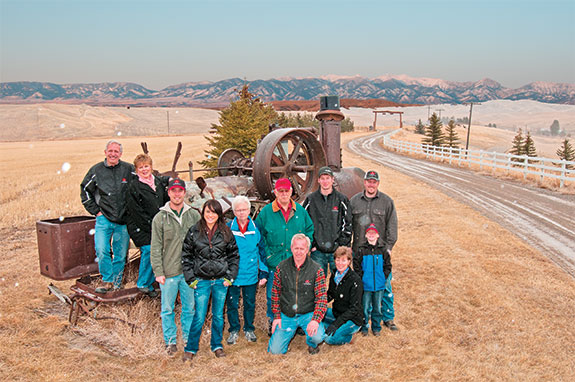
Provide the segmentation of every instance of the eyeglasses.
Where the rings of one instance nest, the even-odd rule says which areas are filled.
[[[239,213],[243,212],[247,212],[251,210],[249,209],[246,208],[242,209],[237,209],[233,211],[236,212],[241,212]]]

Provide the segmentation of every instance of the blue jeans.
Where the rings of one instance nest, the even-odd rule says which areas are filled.
[[[383,321],[388,321],[394,319],[394,296],[392,290],[391,284],[392,276],[391,272],[386,280],[384,292],[382,299],[382,307]]]
[[[214,280],[208,280],[198,279],[198,283],[194,292],[196,308],[189,335],[187,344],[184,351],[196,354],[199,348],[199,342],[203,325],[206,317],[210,295],[212,298],[212,313],[211,336],[210,346],[212,351],[223,348],[222,341],[224,322],[224,308],[228,287],[223,285],[225,279],[222,278]]]
[[[341,345],[346,344],[351,342],[353,335],[360,330],[360,326],[356,325],[352,320],[348,320],[341,326],[332,334],[325,337],[325,343],[332,345]],[[331,308],[328,308],[325,316],[323,322],[326,328],[336,320],[336,319]]]
[[[147,245],[140,247],[141,254],[139,270],[137,285],[138,288],[149,288],[150,291],[154,289],[152,285],[155,280],[151,265],[150,258],[150,245]]]
[[[313,311],[305,314],[297,314],[291,318],[281,313],[281,327],[277,326],[269,341],[268,348],[268,352],[274,354],[284,354],[288,351],[289,344],[295,335],[297,327],[301,327],[305,331],[313,316]],[[309,336],[306,330],[306,344],[314,349],[320,344],[321,344],[325,336],[324,326],[320,323],[317,331],[314,336]]]
[[[362,303],[363,301],[364,323],[365,327],[362,327],[362,331],[368,331],[370,319],[371,317],[372,329],[373,332],[379,332],[382,328],[381,323],[383,318],[382,307],[382,301],[384,293],[384,290],[372,292],[364,290],[363,298]]]
[[[272,270],[271,268],[269,271],[266,287],[266,291],[267,311],[267,316],[269,321],[273,321],[273,314],[271,305],[271,301],[272,289],[275,275],[274,270],[275,272],[275,268]]]
[[[179,291],[182,306],[181,317],[181,325],[183,336],[183,342],[187,343],[190,329],[194,315],[194,290],[188,286],[182,273],[180,275],[172,277],[166,279],[164,285],[160,284],[161,296],[161,313],[162,327],[164,340],[166,345],[176,344],[177,340],[177,328],[175,322],[175,313],[174,311],[176,299]]]
[[[126,225],[122,225],[115,223],[109,221],[104,215],[96,216],[95,233],[95,249],[99,267],[99,271],[102,276],[102,281],[113,283],[116,287],[120,287],[122,283],[123,273],[129,246],[129,236]],[[112,259],[111,247],[113,250],[113,257]]]
[[[324,272],[324,275],[328,281],[327,274],[328,265],[331,272],[334,273],[336,268],[333,253],[325,253],[317,250],[312,252],[311,253],[310,258],[318,264],[320,265]]]
[[[240,291],[241,291],[243,299],[243,304],[244,332],[252,331],[256,330],[253,324],[255,313],[255,301],[256,297],[257,283],[252,285],[240,286],[233,286],[229,287],[226,301],[226,305],[229,328],[229,332],[239,332],[240,328],[239,316],[238,311]]]

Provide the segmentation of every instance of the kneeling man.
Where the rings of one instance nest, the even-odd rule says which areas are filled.
[[[319,347],[325,335],[323,326],[321,322],[325,315],[327,308],[326,286],[324,273],[321,267],[310,259],[309,255],[311,243],[309,238],[303,234],[295,234],[291,241],[291,251],[293,256],[281,262],[276,268],[272,291],[272,310],[274,317],[272,325],[272,335],[269,342],[268,351],[273,354],[285,354],[291,341],[295,335],[298,327],[305,330],[309,354],[315,354],[319,352]]]

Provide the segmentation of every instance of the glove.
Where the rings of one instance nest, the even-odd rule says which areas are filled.
[[[325,331],[325,333],[328,337],[329,336],[335,333],[337,329],[337,328],[334,324],[330,324]]]
[[[198,283],[198,279],[194,280],[189,286],[191,288],[195,289]]]

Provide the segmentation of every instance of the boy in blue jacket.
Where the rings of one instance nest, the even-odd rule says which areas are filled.
[[[382,309],[382,299],[387,287],[392,267],[389,252],[382,246],[378,245],[379,232],[374,224],[370,224],[367,228],[365,234],[367,241],[364,245],[360,246],[357,255],[353,258],[354,269],[362,279],[364,288],[363,299],[364,325],[361,329],[362,335],[367,336],[369,327],[369,321],[371,317],[371,326],[374,336],[379,336],[382,329],[383,312]]]

